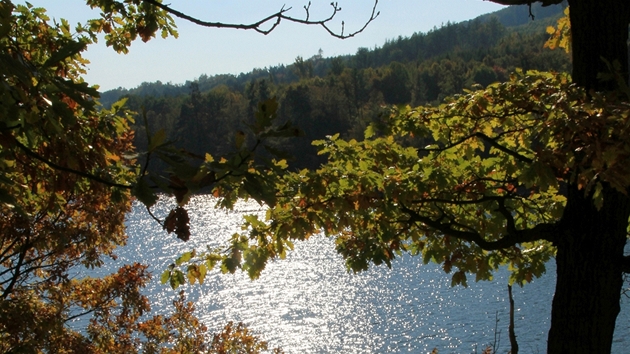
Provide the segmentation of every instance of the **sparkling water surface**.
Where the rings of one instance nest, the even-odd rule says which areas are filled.
[[[251,281],[245,273],[223,274],[216,270],[209,272],[203,285],[186,285],[175,290],[159,282],[161,272],[182,253],[195,248],[199,250],[224,244],[234,232],[239,232],[243,214],[265,212],[257,203],[240,203],[234,211],[214,209],[215,200],[208,196],[195,196],[188,205],[192,234],[189,242],[182,242],[173,235],[168,235],[147,213],[144,207],[136,205],[127,217],[128,245],[118,250],[118,260],[107,264],[106,268],[111,271],[121,264],[135,262],[149,264],[154,276],[146,291],[155,312],[164,313],[172,308],[171,303],[182,289],[197,308],[197,315],[211,330],[218,330],[229,321],[243,322],[273,346],[280,346],[288,353],[427,353],[436,347],[440,353],[481,353],[486,346],[497,343],[499,353],[507,353],[509,349],[508,331],[509,307],[507,288],[507,271],[498,272],[493,281],[476,283],[470,279],[468,288],[450,286],[450,277],[436,264],[424,265],[419,257],[404,256],[394,261],[391,270],[385,266],[371,267],[368,271],[356,274],[347,272],[342,258],[335,252],[333,240],[317,236],[305,242],[296,242],[294,252],[289,252],[286,259],[270,262],[259,279]],[[555,264],[550,262],[547,274],[522,288],[514,287],[516,336],[522,353],[544,353],[555,279]],[[613,353],[624,353],[630,342],[629,299],[622,296],[622,311],[618,317]],[[171,207],[165,202],[159,202],[153,212],[163,219]]]

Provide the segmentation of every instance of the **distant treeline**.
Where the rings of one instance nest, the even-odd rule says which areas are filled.
[[[279,101],[278,122],[291,121],[305,132],[305,137],[275,142],[277,148],[284,149],[297,158],[289,162],[293,168],[316,167],[323,161],[310,142],[339,132],[343,137],[362,139],[365,127],[372,122],[382,119],[387,105],[409,104],[416,105],[436,103],[446,97],[478,84],[484,86],[493,82],[505,80],[515,68],[564,71],[571,70],[569,56],[560,50],[552,51],[542,47],[548,36],[544,31],[545,27],[554,23],[561,13],[562,6],[547,8],[534,8],[551,17],[540,20],[543,16],[538,12],[536,21],[513,28],[506,27],[507,19],[521,17],[513,15],[515,11],[524,12],[520,16],[528,16],[527,7],[507,8],[498,12],[498,16],[485,16],[459,24],[448,23],[425,34],[417,33],[408,38],[400,37],[374,49],[360,48],[355,55],[330,58],[324,58],[320,53],[308,59],[298,57],[292,65],[259,69],[237,76],[231,75],[205,76],[181,86],[159,83],[146,83],[133,90],[120,89],[104,93],[102,99],[107,104],[122,96],[128,96],[128,107],[146,115],[150,131],[165,130],[170,140],[191,153],[221,155],[233,149],[235,136],[239,130],[245,130],[259,101],[274,97]],[[146,137],[140,116],[137,120],[136,144],[140,150],[146,149]]]

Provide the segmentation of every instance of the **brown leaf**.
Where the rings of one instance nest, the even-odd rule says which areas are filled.
[[[163,226],[166,231],[170,234],[171,233],[175,230],[176,224],[176,217],[175,210],[171,210],[171,211],[164,221],[164,225]]]
[[[187,210],[181,207],[174,209],[177,216],[176,228],[175,232],[178,238],[184,241],[188,241],[190,237],[189,218]]]
[[[188,241],[190,237],[189,217],[186,209],[181,207],[177,207],[171,211],[164,221],[164,228],[169,234],[175,232],[178,238],[184,241]]]
[[[137,30],[136,28],[138,34],[141,38],[143,42],[147,42],[153,37],[154,33],[151,29],[144,26],[137,26]]]

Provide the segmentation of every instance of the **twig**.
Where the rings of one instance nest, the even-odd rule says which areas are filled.
[[[306,19],[299,19],[285,14],[293,8],[286,8],[283,6],[279,11],[251,24],[238,24],[206,21],[196,18],[174,9],[155,0],[143,0],[148,3],[165,11],[170,14],[204,27],[217,28],[227,28],[236,29],[253,30],[262,34],[269,34],[279,25],[282,20],[307,25],[317,25],[322,27],[332,36],[336,38],[343,39],[353,37],[365,30],[365,28],[381,14],[376,11],[379,0],[375,0],[370,17],[360,29],[347,35],[343,33],[345,24],[342,21],[342,30],[340,34],[328,28],[328,24],[337,14],[341,9],[336,2],[331,3],[332,8],[332,14],[327,18],[320,20],[310,20],[310,4],[303,7],[306,11]],[[273,22],[270,28],[266,29],[260,28],[264,25]]]

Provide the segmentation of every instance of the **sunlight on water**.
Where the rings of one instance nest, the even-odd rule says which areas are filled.
[[[423,265],[420,258],[405,256],[394,262],[391,270],[386,267],[373,267],[369,271],[357,274],[348,273],[341,257],[335,252],[332,240],[317,237],[298,244],[286,259],[270,263],[259,280],[250,281],[246,274],[223,275],[216,271],[209,275],[203,285],[184,286],[188,299],[195,302],[199,316],[210,329],[219,329],[228,321],[242,321],[275,346],[282,346],[287,353],[426,353],[436,346],[440,353],[466,353],[481,352],[484,347],[495,342],[495,322],[497,327],[496,339],[501,353],[509,351],[508,328],[507,272],[499,272],[493,282],[471,283],[468,288],[450,288],[450,277],[435,264]],[[243,213],[264,212],[256,203],[241,203],[235,213],[215,209],[212,197],[200,196],[193,198],[188,207],[191,218],[191,240],[186,243],[165,232],[141,207],[135,207],[128,217],[129,245],[118,251],[119,259],[108,266],[138,261],[149,265],[155,276],[147,290],[155,311],[166,312],[179,291],[159,283],[159,275],[180,254],[188,250],[220,245],[239,229]],[[554,264],[549,264],[549,274],[522,289],[514,288],[514,296],[517,309],[516,330],[521,351],[525,353],[545,352],[551,302],[554,283]],[[624,348],[624,339],[629,332],[628,307],[625,303],[617,325],[615,348]],[[161,218],[168,214],[169,206],[161,201],[153,210]]]

